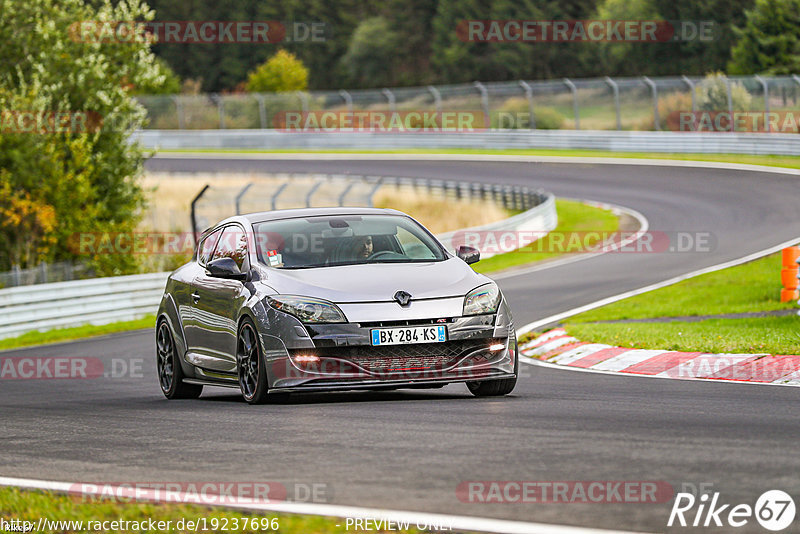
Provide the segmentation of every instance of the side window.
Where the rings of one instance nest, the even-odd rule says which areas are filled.
[[[212,254],[222,232],[222,230],[217,230],[206,237],[201,243],[198,250],[198,262],[202,265],[206,265],[211,258]]]
[[[247,247],[247,236],[239,226],[228,226],[223,230],[222,235],[216,248],[213,254],[212,260],[225,257],[230,257],[236,262],[241,271],[244,269],[244,265],[248,254]]]

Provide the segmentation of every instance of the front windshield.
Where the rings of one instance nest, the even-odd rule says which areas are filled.
[[[292,269],[375,263],[402,263],[440,261],[446,259],[445,253],[437,242],[418,224],[408,217],[397,215],[338,215],[286,219],[253,224],[259,260],[266,265],[275,268]]]

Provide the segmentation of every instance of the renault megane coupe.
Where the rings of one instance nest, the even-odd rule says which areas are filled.
[[[462,381],[475,396],[502,396],[514,390],[518,370],[517,345],[511,312],[497,284],[468,266],[479,260],[479,250],[461,245],[454,256],[428,231],[411,217],[395,210],[364,208],[327,208],[271,211],[227,218],[201,235],[193,260],[171,273],[158,311],[156,330],[157,369],[161,388],[167,398],[197,398],[205,386],[238,387],[248,404],[260,404],[292,392],[362,389],[436,388]]]

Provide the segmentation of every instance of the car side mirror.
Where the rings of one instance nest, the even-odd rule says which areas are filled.
[[[460,245],[457,250],[457,256],[461,259],[468,264],[473,264],[480,261],[480,252],[478,248],[464,245]]]
[[[247,277],[247,273],[242,273],[234,260],[229,257],[222,257],[209,262],[206,268],[209,276],[217,278],[245,281]]]

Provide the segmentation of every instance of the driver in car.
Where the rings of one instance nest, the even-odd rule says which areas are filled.
[[[354,251],[356,259],[366,259],[370,257],[373,253],[373,245],[372,236],[368,235],[364,236],[358,236],[354,238]]]

